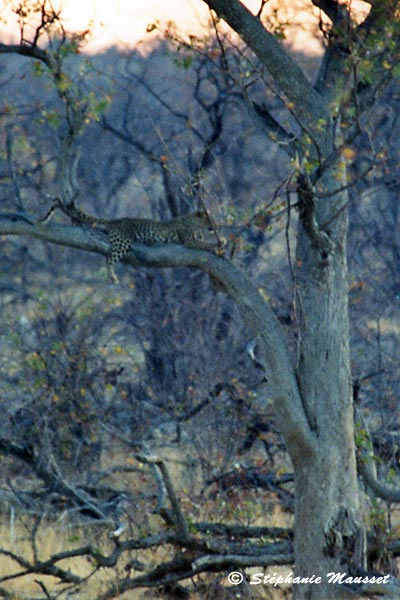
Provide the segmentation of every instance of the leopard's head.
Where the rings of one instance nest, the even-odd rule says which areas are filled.
[[[198,228],[211,230],[213,229],[211,221],[209,216],[207,212],[203,210],[199,210],[192,213],[185,215],[182,219],[189,225],[194,228]]]

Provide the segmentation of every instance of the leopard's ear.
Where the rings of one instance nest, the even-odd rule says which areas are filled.
[[[194,214],[197,218],[203,221],[204,223],[209,224],[211,223],[210,218],[208,214],[205,210],[197,210]]]
[[[202,218],[203,218],[205,223],[209,230],[215,231],[216,228],[215,223],[208,212],[205,210],[203,210],[202,213]]]

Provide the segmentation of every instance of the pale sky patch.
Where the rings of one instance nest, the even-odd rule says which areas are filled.
[[[208,7],[200,0],[53,0],[53,7],[61,7],[66,29],[70,31],[81,31],[90,26],[92,33],[90,41],[84,48],[85,52],[95,53],[113,46],[130,49],[137,46],[139,42],[151,43],[160,32],[146,33],[146,27],[157,20],[161,26],[173,21],[182,32],[187,34],[200,35],[205,32],[210,17]],[[276,9],[278,20],[287,23],[286,31],[287,37],[293,49],[308,54],[321,54],[322,47],[318,32],[319,11],[312,7],[310,0],[292,0],[286,3],[279,0],[269,0],[262,15],[272,14]],[[19,42],[19,31],[15,17],[8,8],[13,0],[0,0],[0,39],[5,42]],[[351,0],[351,8],[363,19],[370,6],[360,0]],[[260,6],[260,0],[246,0],[244,2],[253,13],[257,13]]]

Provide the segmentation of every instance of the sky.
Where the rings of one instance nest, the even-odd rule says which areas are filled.
[[[208,6],[201,0],[50,0],[55,8],[61,6],[67,31],[85,30],[91,23],[92,37],[90,42],[85,48],[85,52],[94,53],[115,45],[124,48],[142,48],[145,53],[146,44],[151,44],[158,32],[146,33],[146,27],[156,21],[165,26],[170,21],[174,21],[181,30],[196,35],[204,31],[209,18]],[[321,54],[321,46],[313,32],[318,25],[318,10],[313,10],[311,0],[269,0],[264,10],[272,11],[278,7],[280,19],[291,24],[287,31],[293,48],[311,54]],[[22,0],[0,0],[0,40],[6,42],[19,41],[19,30],[14,18],[7,7]],[[261,0],[242,0],[251,11],[256,13],[260,6]],[[365,13],[367,5],[361,0],[351,0],[351,5],[354,9]],[[290,13],[294,6],[296,11]],[[310,19],[313,11],[315,15]]]
[[[84,28],[88,21],[94,17],[94,38],[89,48],[102,49],[106,46],[117,43],[121,45],[131,47],[141,40],[147,41],[151,35],[146,32],[147,26],[157,20],[161,23],[166,23],[171,20],[175,21],[179,26],[189,26],[197,32],[201,22],[207,22],[208,9],[205,4],[199,0],[68,0],[64,0],[67,18],[74,23],[80,22],[79,27]]]
[[[197,34],[201,29],[201,23],[207,22],[208,10],[205,4],[200,0],[53,0],[53,7],[61,6],[67,30],[84,30],[92,22],[92,38],[85,50],[89,52],[96,52],[116,44],[123,47],[132,47],[137,45],[140,40],[151,41],[151,36],[158,35],[146,33],[147,26],[156,20],[165,24],[171,20],[187,30],[188,26]],[[19,30],[14,18],[6,6],[11,4],[10,0],[0,0],[0,33],[2,40],[7,42],[18,41]]]

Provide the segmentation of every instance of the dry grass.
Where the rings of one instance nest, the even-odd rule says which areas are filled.
[[[181,499],[184,510],[196,520],[218,520],[235,522],[239,517],[237,512],[243,502],[252,515],[248,525],[291,526],[291,516],[282,510],[273,494],[252,490],[234,495],[219,495],[193,503],[188,499],[196,497],[201,481],[200,475],[193,466],[193,461],[187,448],[175,448],[162,444],[156,450],[166,463],[176,490],[186,490]],[[90,544],[94,545],[105,555],[111,554],[113,547],[108,536],[111,528],[91,522],[85,527],[74,525],[64,517],[54,522],[43,520],[38,527],[33,540],[31,532],[34,524],[32,518],[16,519],[14,527],[3,512],[3,519],[0,523],[0,549],[10,551],[31,562],[36,551],[37,560],[44,561],[56,553]],[[97,571],[80,589],[75,596],[61,595],[62,600],[72,597],[82,600],[96,600],[110,585],[127,576],[125,565],[134,558],[153,565],[171,558],[168,548],[160,548],[155,551],[124,553],[116,567]],[[53,577],[31,574],[1,582],[1,578],[10,576],[23,570],[13,559],[0,555],[0,597],[3,588],[13,600],[44,600],[45,596],[38,582],[44,585],[49,593],[61,592],[64,588]],[[126,450],[115,445],[102,456],[101,467],[110,473],[106,483],[115,489],[128,489],[136,499],[145,488],[152,485],[152,476],[138,473],[140,465],[133,462],[133,458],[126,455]],[[196,579],[199,591],[191,596],[191,600],[227,600],[240,598],[244,600],[280,600],[286,596],[270,586],[258,586],[246,591],[243,586],[233,587],[227,583],[226,573],[212,575],[204,575]],[[89,576],[95,567],[87,557],[61,561],[56,565],[83,578]],[[163,598],[157,590],[136,589],[119,597],[124,600],[153,600]],[[147,520],[149,529],[155,532],[163,525],[158,516],[149,514]],[[113,473],[112,468],[118,465],[134,466],[134,472]],[[147,511],[145,506],[135,505],[134,512]],[[194,581],[182,582],[191,587]],[[131,576],[140,573],[132,571]],[[281,569],[274,568],[271,573]]]
[[[35,546],[38,559],[44,561],[55,553],[82,546],[90,542],[106,554],[112,550],[107,536],[107,532],[97,526],[78,527],[59,522],[54,524],[43,523],[38,527],[35,537]],[[190,596],[191,600],[227,600],[240,598],[244,600],[281,600],[288,596],[269,586],[259,586],[246,590],[241,586],[236,588],[227,584],[226,575],[222,573],[218,575],[203,576],[197,579],[198,592]],[[12,600],[43,600],[45,596],[39,582],[44,585],[49,594],[61,591],[66,588],[60,585],[53,577],[35,574],[30,574],[0,583],[0,596]],[[33,546],[30,531],[33,524],[20,520],[13,527],[4,521],[0,525],[0,546],[2,550],[8,550],[29,561],[33,559]],[[88,580],[73,597],[82,600],[95,600],[111,584],[126,576],[124,566],[132,558],[145,558],[132,554],[120,561],[121,565],[111,569],[101,569]],[[79,558],[61,561],[57,565],[64,569],[69,569],[75,574],[86,578],[93,570],[93,565],[85,556]],[[154,600],[163,598],[157,590],[137,589],[120,596],[121,600]],[[22,571],[21,567],[9,557],[0,556],[0,579]],[[147,557],[153,561],[166,559],[166,550],[159,549],[156,554]],[[277,523],[281,524],[284,515],[276,514]],[[270,573],[283,569],[274,567]],[[263,569],[250,569],[259,573]],[[60,598],[69,597],[67,593]],[[190,585],[194,582],[185,582]]]
[[[41,524],[35,536],[35,546],[38,560],[44,561],[56,553],[81,546],[89,542],[96,542],[95,530],[86,531],[82,528],[78,529],[69,526],[58,524]],[[46,589],[50,592],[62,589],[53,577],[35,574],[30,574],[1,583],[1,588],[10,593],[16,594],[15,598],[25,597],[43,599],[43,594],[38,581],[45,585]],[[34,548],[28,529],[21,520],[12,529],[9,524],[3,523],[0,527],[1,550],[8,550],[29,561],[33,560]],[[89,576],[93,570],[93,566],[85,557],[59,562],[58,566],[64,569],[70,569],[74,574],[84,577]],[[110,574],[105,570],[100,570],[90,581],[90,595],[79,595],[79,600],[83,600],[95,597],[103,590],[105,585],[111,581]],[[25,570],[12,559],[6,556],[1,556],[0,563],[0,579]],[[97,540],[102,549],[106,551],[105,537],[101,533]],[[133,600],[142,596],[131,594]]]

